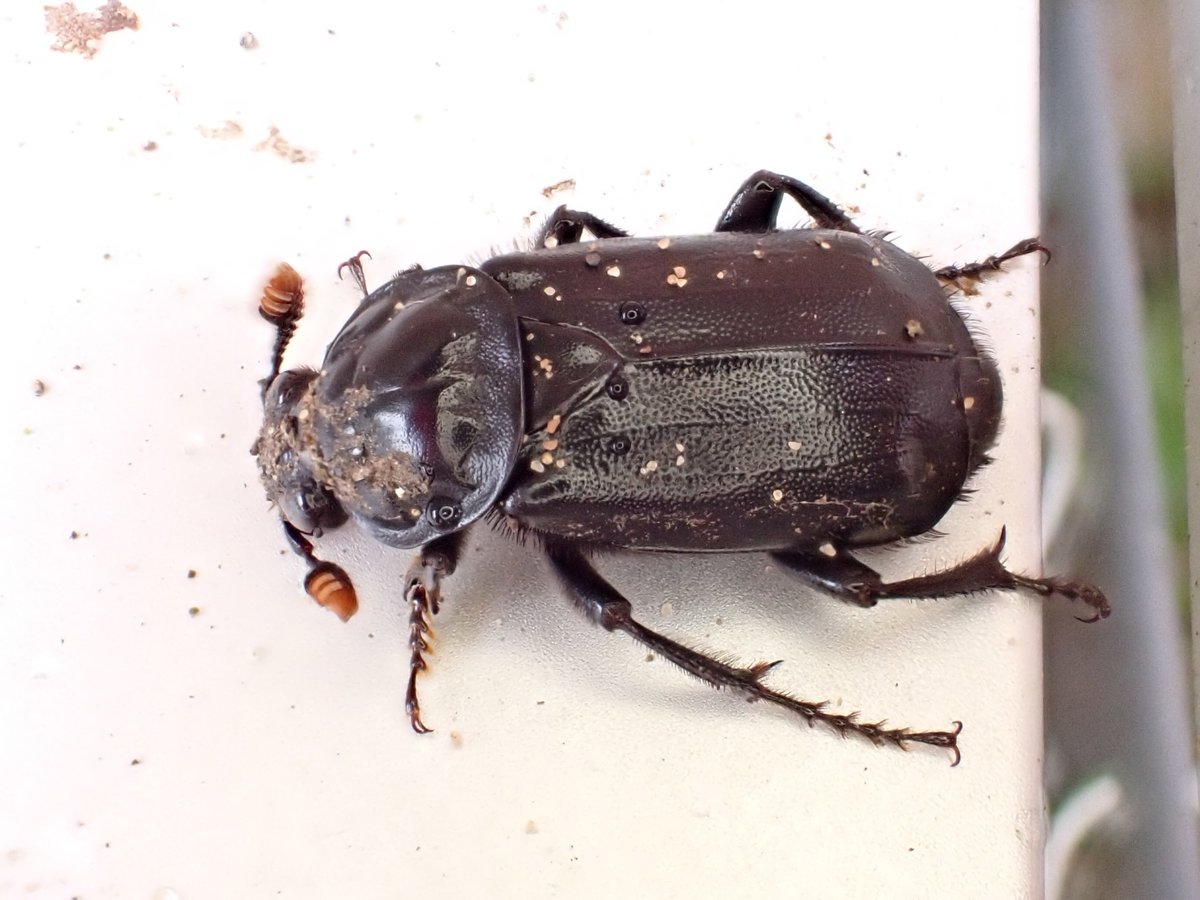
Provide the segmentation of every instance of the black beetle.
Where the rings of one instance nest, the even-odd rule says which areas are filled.
[[[430,615],[437,613],[443,577],[453,573],[467,527],[486,515],[537,538],[571,599],[605,629],[620,630],[715,687],[736,689],[838,730],[903,747],[913,742],[956,749],[961,722],[949,731],[917,731],[867,722],[769,688],[762,679],[775,663],[740,667],[684,646],[637,623],[626,600],[595,571],[587,556],[596,551],[768,552],[781,565],[834,595],[866,607],[883,597],[936,597],[1015,587],[1082,600],[1099,620],[1110,612],[1102,592],[1083,583],[1013,574],[999,560],[1005,537],[958,566],[889,584],[850,554],[854,550],[929,533],[987,458],[1001,421],[1001,382],[996,364],[979,346],[947,297],[1012,258],[1044,249],[1033,239],[977,263],[932,270],[879,235],[862,233],[831,201],[796,179],[761,170],[740,186],[711,235],[636,239],[593,215],[559,208],[529,251],[493,257],[478,267],[413,268],[368,294],[359,255],[347,263],[365,297],[329,347],[321,371],[278,369],[302,308],[300,276],[284,265],[266,290],[260,309],[278,328],[272,373],[264,383],[264,426],[254,449],[268,495],[280,507],[292,546],[309,561],[308,592],[346,618],[356,605],[347,573],[315,556],[309,538],[351,519],[387,545],[421,551],[406,577],[412,656],[406,703],[413,729],[424,733],[416,691]],[[794,198],[814,219],[813,227],[777,231],[777,214],[784,195]]]

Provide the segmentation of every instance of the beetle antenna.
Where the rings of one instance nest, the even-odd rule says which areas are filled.
[[[295,331],[303,312],[303,279],[293,267],[286,263],[280,263],[271,279],[267,283],[259,303],[259,310],[262,317],[276,327],[276,339],[272,354],[270,375],[261,382],[263,397],[280,371],[283,355]]]
[[[321,560],[315,555],[313,546],[306,536],[288,521],[283,520],[284,531],[294,551],[309,563],[309,571],[304,582],[305,590],[318,604],[331,610],[345,623],[358,609],[357,597],[351,580],[345,570],[335,564]]]

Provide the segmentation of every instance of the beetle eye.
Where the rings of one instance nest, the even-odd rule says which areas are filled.
[[[635,325],[641,323],[646,317],[646,311],[644,307],[636,302],[629,301],[621,304],[619,311],[620,318],[623,323],[627,325]]]
[[[459,504],[447,497],[434,497],[429,503],[426,511],[429,518],[436,527],[443,529],[453,528],[462,517],[462,509]]]

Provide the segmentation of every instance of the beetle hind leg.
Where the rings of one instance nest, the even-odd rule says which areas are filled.
[[[1001,271],[1003,263],[1022,256],[1037,252],[1043,253],[1046,263],[1051,259],[1051,252],[1035,237],[1021,241],[1002,253],[989,256],[984,260],[959,266],[955,265],[945,266],[934,270],[934,274],[943,284],[951,286],[968,294],[975,293],[974,285],[980,282],[989,273]]]
[[[721,216],[715,229],[718,232],[740,232],[761,233],[775,231],[780,207],[784,195],[790,196],[812,217],[818,227],[860,233],[854,222],[829,199],[801,181],[766,170],[760,170],[745,181],[735,194]]]
[[[579,550],[570,545],[548,542],[546,546],[551,562],[567,593],[589,618],[609,631],[621,631],[651,650],[713,687],[741,692],[751,701],[761,700],[783,708],[802,717],[812,726],[820,722],[843,736],[856,734],[878,744],[889,744],[905,749],[915,742],[952,750],[955,766],[960,758],[957,741],[962,725],[956,722],[954,730],[921,732],[905,728],[890,728],[884,722],[861,722],[858,713],[836,713],[829,711],[827,701],[809,702],[763,685],[762,678],[780,662],[762,662],[742,667],[685,646],[646,627],[633,618],[630,602],[599,575]]]
[[[1054,577],[1037,578],[1011,572],[999,561],[1007,535],[1003,528],[997,542],[964,562],[939,572],[885,584],[878,573],[837,547],[832,557],[820,553],[776,552],[771,556],[795,574],[827,591],[864,607],[874,606],[880,598],[934,598],[999,589],[1025,588],[1043,596],[1057,595],[1086,603],[1093,615],[1080,621],[1093,622],[1107,617],[1111,611],[1107,599],[1099,589],[1087,584]]]

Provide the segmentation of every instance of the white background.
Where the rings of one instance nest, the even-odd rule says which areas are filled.
[[[367,248],[372,286],[406,265],[475,261],[526,237],[563,201],[644,235],[707,231],[746,175],[763,166],[805,179],[907,249],[940,264],[975,260],[1036,232],[1036,4],[884,3],[735,3],[719,14],[694,4],[526,3],[396,5],[351,1],[332,6],[226,2],[138,4],[141,29],[107,35],[94,59],[52,51],[40,3],[5,4],[0,37],[5,282],[0,443],[8,510],[0,529],[0,895],[157,898],[283,897],[1037,897],[1042,835],[1039,603],[1013,594],[851,608],[816,594],[756,556],[618,558],[599,563],[651,628],[750,660],[785,658],[771,684],[896,724],[936,730],[964,720],[959,768],[942,751],[877,749],[708,690],[626,640],[588,625],[562,598],[536,554],[476,530],[438,621],[437,651],[421,697],[432,736],[415,737],[403,712],[405,610],[396,600],[408,556],[347,533],[324,540],[320,551],[355,574],[363,608],[347,626],[310,602],[248,455],[273,333],[255,311],[263,281],[285,259],[308,278],[309,311],[288,362],[314,364],[357,298],[334,274],[339,262]],[[998,458],[939,527],[946,537],[868,556],[892,578],[952,564],[1009,530],[1009,564],[1036,570],[1036,263],[1025,259],[968,306],[1000,358],[1008,401]],[[273,128],[308,160],[294,163],[261,145]],[[578,186],[548,199],[540,190],[568,177]]]

